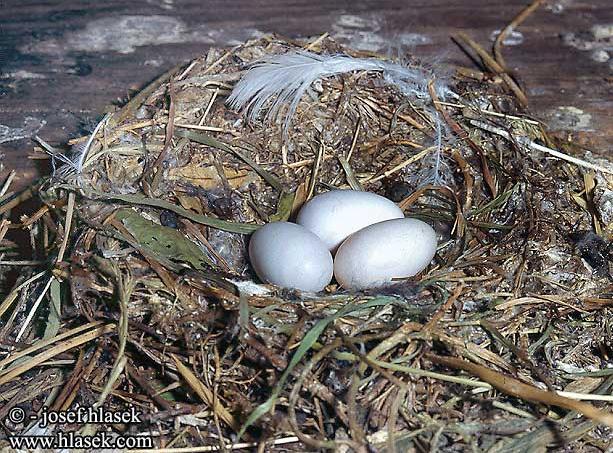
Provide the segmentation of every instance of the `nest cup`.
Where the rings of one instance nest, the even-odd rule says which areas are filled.
[[[100,400],[117,411],[136,401],[153,416],[132,430],[142,432],[196,423],[183,417],[191,413],[207,436],[188,429],[178,446],[230,444],[238,440],[270,440],[270,450],[344,447],[411,448],[424,439],[410,434],[417,426],[446,444],[491,446],[500,441],[510,448],[515,439],[499,435],[497,429],[440,431],[438,427],[471,422],[491,426],[491,412],[527,437],[528,421],[546,428],[546,420],[531,418],[536,396],[523,389],[514,393],[500,376],[509,375],[534,389],[543,382],[561,390],[574,380],[568,370],[601,369],[604,351],[613,351],[602,333],[611,328],[610,299],[606,299],[610,258],[607,198],[613,187],[610,174],[558,160],[532,146],[557,147],[540,122],[530,119],[503,85],[428,67],[413,58],[400,64],[346,48],[326,37],[307,43],[267,37],[229,49],[210,49],[206,55],[161,76],[119,110],[103,118],[91,135],[73,141],[73,155],[64,156],[43,143],[54,156],[57,171],[37,191],[49,210],[46,227],[38,220],[31,234],[47,246],[44,253],[60,257],[50,281],[62,288],[63,330],[99,320],[104,329],[90,339],[79,362],[89,374],[72,397],[80,401]],[[311,295],[260,284],[248,264],[246,240],[264,222],[293,219],[302,205],[316,194],[335,188],[365,190],[389,197],[409,216],[424,220],[436,229],[441,246],[433,263],[421,274],[380,290],[351,293],[331,284],[324,293]],[[495,409],[472,396],[464,401],[464,415],[453,399],[477,387],[496,402]],[[611,422],[604,414],[552,400],[547,404],[580,411],[599,423]],[[8,336],[34,339],[34,331],[8,327]],[[594,383],[594,392],[613,386],[609,375]],[[593,335],[595,348],[578,340],[583,335]],[[30,298],[40,294],[40,287],[25,287]],[[548,369],[545,376],[533,365],[537,359]],[[577,428],[578,420],[566,419],[567,429]],[[478,383],[460,370],[479,376]],[[612,168],[603,160],[597,168]]]

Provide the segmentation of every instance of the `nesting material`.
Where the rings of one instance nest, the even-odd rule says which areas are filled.
[[[248,72],[235,87],[228,100],[228,105],[237,110],[247,109],[251,121],[258,119],[265,106],[268,112],[266,117],[269,121],[277,119],[281,110],[286,108],[285,127],[289,127],[291,119],[297,108],[298,104],[306,92],[311,89],[313,83],[337,75],[341,75],[359,71],[368,71],[381,73],[385,82],[395,87],[405,96],[424,100],[429,98],[428,83],[431,81],[435,83],[435,89],[441,99],[452,93],[445,84],[433,79],[433,73],[425,70],[419,66],[409,66],[372,58],[367,59],[343,54],[322,55],[302,50],[291,50],[279,55],[266,55],[254,63]]]
[[[205,55],[167,73],[100,122],[96,130],[72,141],[72,154],[39,139],[39,148],[54,157],[56,173],[20,194],[8,194],[0,200],[0,236],[3,258],[22,274],[15,282],[7,280],[17,272],[0,272],[10,290],[1,303],[0,419],[14,406],[33,414],[44,405],[58,409],[97,403],[116,413],[137,406],[143,422],[131,425],[89,425],[83,430],[150,436],[157,446],[213,451],[241,447],[263,451],[476,451],[533,451],[562,445],[575,451],[606,449],[611,437],[612,342],[611,228],[605,194],[613,190],[610,163],[548,135],[545,126],[529,117],[516,96],[519,88],[484,49],[485,72],[428,67],[410,56],[402,63],[345,48],[325,36],[305,43],[269,36],[228,49],[211,49]],[[440,239],[435,259],[420,272],[389,287],[362,291],[333,284],[317,296],[260,282],[248,259],[248,243],[276,222],[293,221],[304,204],[324,192],[351,188],[393,198],[404,215],[431,224]],[[32,249],[26,258],[14,250],[14,225]],[[33,433],[34,425],[12,423],[4,427],[11,434]],[[81,426],[55,425],[41,434],[80,430]],[[260,253],[279,257],[274,242]],[[8,213],[22,201],[27,201],[13,217]]]

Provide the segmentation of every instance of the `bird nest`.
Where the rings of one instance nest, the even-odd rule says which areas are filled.
[[[550,137],[542,123],[526,115],[519,86],[505,73],[494,73],[489,55],[467,38],[463,43],[483,57],[487,72],[430,68],[413,59],[394,64],[380,57],[351,51],[325,36],[307,43],[266,37],[229,49],[210,49],[207,54],[158,78],[121,108],[104,117],[90,135],[72,141],[66,153],[38,139],[40,148],[53,157],[54,174],[22,192],[5,195],[1,202],[4,267],[26,263],[27,271],[5,273],[5,283],[15,280],[0,308],[2,314],[0,376],[4,446],[15,435],[55,436],[61,432],[137,439],[139,446],[208,451],[248,448],[260,451],[299,451],[335,448],[339,451],[532,451],[567,445],[605,450],[612,438],[613,335],[609,238],[613,216],[611,165]],[[309,198],[336,187],[375,192],[396,201],[406,214],[429,222],[440,236],[437,255],[425,272],[384,289],[349,293],[332,282],[322,293],[310,294],[264,284],[256,279],[246,256],[248,234],[267,222],[290,219]],[[40,419],[41,411],[74,411],[76,406],[140,412],[139,423],[60,423],[47,425],[11,418],[16,407]],[[8,216],[30,200],[19,219]]]

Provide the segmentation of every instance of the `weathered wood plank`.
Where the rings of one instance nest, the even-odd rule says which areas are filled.
[[[408,51],[435,62],[470,65],[468,60],[450,39],[451,32],[463,30],[484,45],[492,44],[491,33],[501,28],[529,2],[522,0],[364,0],[359,2],[345,1],[297,0],[286,2],[268,0],[204,1],[152,0],[89,2],[23,2],[5,0],[0,6],[0,149],[5,169],[17,168],[20,186],[46,170],[26,158],[33,145],[26,137],[41,126],[39,133],[52,143],[63,143],[97,118],[110,103],[116,102],[172,66],[201,54],[211,45],[229,45],[260,33],[275,32],[292,37],[316,35],[327,31],[353,46],[384,52]],[[528,94],[534,114],[559,129],[568,129],[581,143],[602,155],[609,153],[613,135],[613,60],[607,60],[609,52],[613,53],[613,3],[609,0],[554,0],[531,16],[520,28],[515,44],[504,48],[507,63],[515,70]]]

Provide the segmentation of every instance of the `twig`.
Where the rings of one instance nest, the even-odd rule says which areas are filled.
[[[202,400],[204,402],[210,406],[212,410],[218,413],[220,418],[233,429],[238,432],[240,427],[234,418],[222,404],[214,395],[191,370],[180,361],[178,357],[171,353],[171,357],[175,363],[178,371],[189,386]]]
[[[549,391],[555,392],[556,390],[548,378],[544,373],[541,368],[534,364],[532,360],[524,350],[505,338],[503,334],[490,322],[484,319],[480,319],[480,325],[505,347],[515,354],[532,372],[538,379],[546,385]]]
[[[536,11],[545,0],[535,0],[534,2],[519,13],[498,35],[493,46],[493,53],[499,65],[507,71],[509,70],[502,55],[501,49],[504,43],[504,38],[522,23],[535,11]]]
[[[68,199],[64,229],[64,233],[61,245],[58,254],[56,261],[56,264],[60,263],[63,259],[67,247],[71,229],[72,221],[74,215],[75,201],[75,193],[71,191],[68,195]]]
[[[397,453],[395,437],[396,425],[399,409],[402,403],[403,404],[406,397],[406,391],[404,388],[400,388],[390,408],[389,416],[387,424],[388,428],[388,432],[387,447],[390,453]]]
[[[294,432],[302,442],[311,447],[319,449],[326,449],[335,448],[336,442],[328,440],[323,440],[317,439],[302,432],[297,421],[296,412],[296,402],[306,379],[310,378],[313,367],[317,364],[331,352],[342,344],[341,339],[336,339],[316,353],[304,367],[290,393],[288,400],[288,408],[289,422]],[[348,426],[348,421],[345,415],[343,422]]]
[[[514,136],[502,129],[480,121],[474,120],[470,120],[470,123],[475,126],[503,137],[508,140],[513,141],[536,150],[544,152],[558,158],[582,167],[587,168],[609,174],[613,174],[613,170],[607,168],[563,153],[561,152],[536,143],[531,140],[526,136]]]
[[[430,81],[428,88],[435,107],[440,114],[442,115],[446,122],[457,135],[470,146],[471,149],[476,152],[480,159],[483,176],[491,193],[493,198],[496,198],[497,194],[496,184],[494,178],[489,169],[485,153],[470,137],[466,131],[454,120],[451,117],[439,102],[438,97],[434,88],[433,81]]]
[[[176,105],[174,93],[174,87],[171,81],[168,87],[169,103],[168,118],[165,130],[165,139],[163,148],[153,164],[144,172],[142,180],[144,184],[143,187],[147,195],[151,196],[157,189],[161,175],[163,171],[161,165],[166,158],[171,147],[175,129]]]
[[[430,330],[435,327],[440,320],[458,298],[461,294],[464,289],[464,284],[460,283],[455,289],[451,296],[447,300],[444,304],[442,304],[436,312],[431,318],[424,326],[422,330],[426,331]]]
[[[386,178],[399,171],[411,164],[421,159],[431,152],[437,148],[433,146],[424,149],[402,162],[390,169],[386,171],[378,176],[371,178],[367,178],[361,182],[364,183],[374,183]]]
[[[127,363],[127,359],[124,354],[129,333],[128,330],[129,321],[128,314],[128,303],[136,285],[136,283],[129,274],[125,277],[118,268],[117,271],[117,293],[120,309],[120,316],[118,326],[118,331],[119,345],[115,360],[108,381],[94,406],[97,407],[102,405],[113,389],[113,387]]]
[[[486,67],[492,72],[500,76],[504,82],[515,95],[518,101],[523,107],[527,106],[528,102],[527,98],[523,91],[499,63],[486,51],[466,34],[462,32],[457,32],[456,37],[474,50],[482,59]]]
[[[564,397],[552,392],[539,389],[530,385],[521,382],[511,377],[482,366],[461,359],[450,357],[445,357],[427,353],[426,357],[434,362],[453,368],[465,370],[478,376],[502,392],[521,399],[544,404],[557,406],[570,410],[576,411],[598,422],[613,428],[613,414],[605,412],[597,408],[590,404]]]

